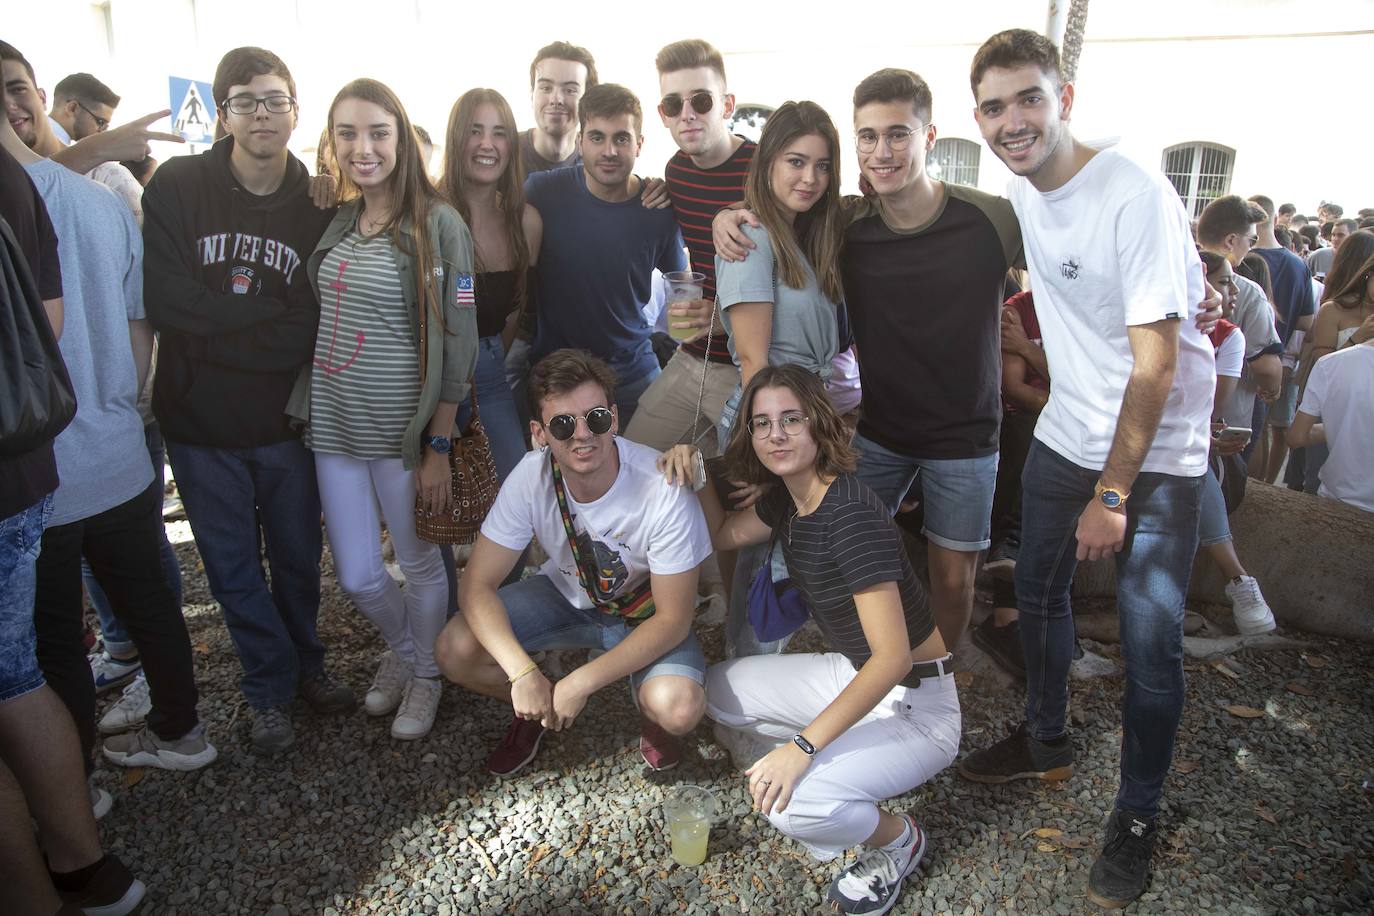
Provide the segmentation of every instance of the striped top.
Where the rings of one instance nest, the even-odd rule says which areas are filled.
[[[934,631],[934,621],[925,590],[917,580],[897,528],[875,493],[849,474],[842,474],[831,484],[816,510],[804,517],[797,517],[795,504],[785,486],[775,485],[755,506],[760,519],[779,533],[789,574],[805,598],[820,631],[832,649],[845,655],[857,669],[869,659],[872,653],[861,626],[853,596],[858,591],[892,580],[898,584],[911,648],[920,645]]]
[[[705,275],[704,297],[712,300],[716,295],[715,253],[711,230],[712,220],[719,211],[743,200],[747,173],[758,144],[746,139],[726,161],[712,169],[699,169],[683,151],[676,152],[667,165],[665,176],[682,236],[689,253],[692,269]],[[709,355],[712,362],[733,364],[724,334],[715,334]],[[682,346],[683,351],[701,359],[707,356],[704,336]]]
[[[408,423],[418,408],[420,384],[417,342],[413,337],[393,247],[387,236],[364,237],[354,228],[324,258],[319,273],[323,295],[312,373],[310,420],[304,443],[315,452],[344,455],[363,460],[402,457],[402,443]]]

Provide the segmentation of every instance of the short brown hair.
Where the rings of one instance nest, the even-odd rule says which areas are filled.
[[[862,106],[875,102],[890,102],[899,101],[911,104],[918,118],[928,123],[932,114],[933,100],[931,91],[925,80],[913,71],[897,68],[885,68],[870,74],[859,83],[853,94],[853,106],[856,111]]]
[[[1273,200],[1267,196],[1263,195],[1252,195],[1247,199],[1265,213],[1263,219],[1259,220],[1260,223],[1266,223],[1272,220],[1275,213],[1275,206]]]
[[[624,114],[631,114],[637,136],[642,134],[643,115],[641,105],[634,93],[625,87],[618,84],[599,84],[587,92],[583,97],[578,107],[579,128],[584,129],[589,119],[593,117],[609,118]]]
[[[121,97],[100,80],[88,72],[69,74],[55,85],[53,92],[55,102],[64,102],[71,99],[105,105],[113,109],[119,105]]]
[[[677,71],[704,67],[712,69],[720,78],[723,84],[727,81],[722,53],[704,39],[686,39],[666,45],[658,53],[655,60],[656,68],[659,75]]]
[[[1044,73],[1054,78],[1058,86],[1065,83],[1059,51],[1050,39],[1039,33],[1024,29],[1012,29],[1000,32],[988,38],[976,53],[972,63],[970,77],[971,88],[976,98],[978,85],[989,68],[1014,69],[1027,65],[1035,65]]]
[[[1237,195],[1229,195],[1212,200],[1203,210],[1197,222],[1197,240],[1204,245],[1220,245],[1228,235],[1245,233],[1252,225],[1263,222],[1268,216],[1253,203],[1244,200]]]
[[[585,350],[566,348],[550,353],[531,368],[528,378],[527,392],[530,414],[538,423],[543,423],[542,404],[548,397],[565,394],[588,382],[596,382],[606,394],[607,407],[613,406],[617,377],[604,361]]]
[[[231,86],[248,84],[254,78],[261,75],[277,75],[287,83],[289,94],[294,98],[297,93],[295,81],[285,63],[274,53],[258,47],[247,46],[234,49],[226,53],[217,66],[212,87],[215,107],[220,110],[225,103]]]
[[[539,62],[546,59],[566,60],[581,64],[588,70],[584,89],[589,90],[598,84],[597,72],[593,56],[587,49],[564,41],[555,41],[536,52],[529,69],[530,81],[530,88],[533,89],[536,81],[536,73]]]
[[[796,364],[785,364],[778,366],[766,366],[756,373],[742,392],[734,425],[725,453],[727,472],[732,477],[753,484],[777,481],[777,477],[762,464],[753,448],[750,427],[754,399],[758,391],[766,387],[786,388],[796,395],[808,420],[809,431],[817,445],[816,470],[823,478],[853,472],[857,465],[857,452],[850,444],[850,433],[834,408],[820,379],[810,371]]]

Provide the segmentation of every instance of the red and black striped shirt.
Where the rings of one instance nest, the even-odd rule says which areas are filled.
[[[705,275],[704,293],[706,298],[713,299],[716,293],[715,252],[711,230],[712,219],[720,210],[743,200],[746,178],[757,144],[746,139],[725,162],[711,169],[701,169],[682,151],[677,152],[667,164],[665,178],[672,197],[673,206],[684,241],[689,251],[692,269]],[[725,335],[718,334],[713,337],[709,359],[714,362],[732,364]],[[683,346],[683,351],[700,358],[708,357],[704,336]]]

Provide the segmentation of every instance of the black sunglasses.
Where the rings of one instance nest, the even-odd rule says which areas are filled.
[[[703,90],[693,94],[688,98],[694,111],[700,115],[704,115],[713,109],[714,99],[711,93]],[[684,109],[684,99],[676,94],[663,97],[660,103],[660,111],[666,117],[678,117]]]
[[[551,436],[558,441],[566,441],[574,435],[578,418],[585,420],[589,431],[595,435],[600,435],[610,431],[615,416],[609,408],[599,406],[593,408],[580,418],[570,414],[560,414],[549,419],[544,425]]]

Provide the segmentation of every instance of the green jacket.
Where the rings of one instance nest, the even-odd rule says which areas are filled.
[[[440,401],[462,404],[468,398],[478,350],[478,338],[473,291],[475,260],[470,233],[457,211],[447,204],[434,203],[427,220],[436,275],[442,275],[443,330],[431,318],[428,324],[426,366],[417,412],[407,426],[401,453],[404,467],[409,470],[418,467],[425,430]],[[323,259],[356,225],[362,202],[359,198],[341,206],[307,261],[309,279],[319,301],[324,302],[318,275]],[[414,343],[418,352],[420,333],[416,258],[397,250],[396,256]],[[299,425],[309,424],[312,365],[307,364],[299,375],[285,411]],[[403,225],[401,232],[413,241],[409,228]]]

